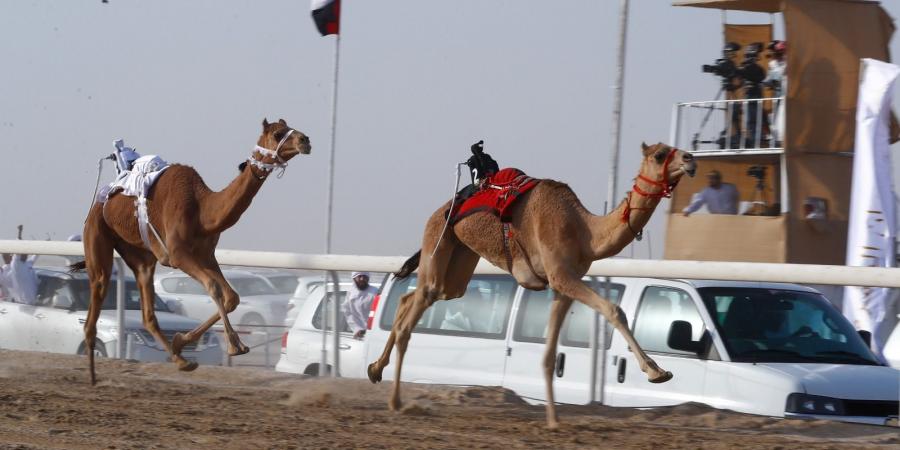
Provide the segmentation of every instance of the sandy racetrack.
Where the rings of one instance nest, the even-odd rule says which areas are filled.
[[[374,385],[364,380],[319,380],[254,369],[202,367],[193,373],[178,373],[172,365],[103,360],[98,365],[99,386],[90,387],[84,357],[0,350],[0,449],[56,448],[61,449],[143,448],[238,449],[273,448],[663,448],[897,448],[900,438],[896,428],[842,424],[820,421],[780,420],[721,411],[694,404],[646,411],[618,408],[571,406],[561,407],[562,430],[551,433],[544,430],[543,408],[525,404],[509,391],[499,389],[412,385],[404,385],[406,405],[404,413],[392,413],[385,408],[389,383]]]

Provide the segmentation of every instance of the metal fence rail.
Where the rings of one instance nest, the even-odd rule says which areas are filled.
[[[900,268],[851,267],[845,266],[707,261],[655,260],[640,260],[613,258],[594,262],[586,275],[601,276],[643,277],[769,282],[788,282],[792,283],[900,288]],[[391,272],[399,269],[407,257],[403,256],[325,255],[259,251],[216,250],[216,256],[221,265],[294,269],[350,271]],[[0,253],[72,256],[83,256],[82,244],[77,242],[0,240]],[[476,268],[477,274],[506,274],[506,271],[481,260]]]

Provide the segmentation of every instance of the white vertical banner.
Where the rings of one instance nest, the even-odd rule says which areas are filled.
[[[895,267],[896,209],[893,188],[891,159],[889,148],[890,108],[894,81],[900,74],[900,66],[866,58],[861,60],[859,93],[857,107],[855,140],[846,263],[848,266]],[[843,314],[860,330],[868,330],[873,334],[872,347],[880,356],[883,343],[879,338],[879,326],[885,320],[886,308],[891,292],[889,288],[855,287],[847,286],[844,293]]]

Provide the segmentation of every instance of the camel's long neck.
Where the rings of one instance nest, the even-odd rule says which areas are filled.
[[[251,167],[245,167],[237,177],[225,188],[218,192],[210,192],[200,203],[200,219],[204,230],[210,233],[220,233],[234,225],[249,206],[265,180],[261,180],[254,175]]]
[[[593,260],[603,259],[617,254],[636,238],[636,233],[640,233],[649,221],[660,200],[656,198],[651,198],[632,193],[630,197],[620,203],[618,207],[609,214],[604,216],[589,215],[586,220],[591,231],[591,250],[593,254]],[[624,220],[626,210],[631,202],[628,221]]]

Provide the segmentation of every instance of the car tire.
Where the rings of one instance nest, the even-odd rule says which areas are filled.
[[[106,358],[108,354],[107,353],[104,343],[100,340],[96,340],[94,347],[94,353],[95,357],[101,357]],[[78,355],[86,355],[86,347],[85,343],[82,343],[78,351]]]
[[[303,374],[314,377],[319,377],[319,363],[314,363],[316,364],[311,364],[304,370]],[[331,366],[326,364],[325,373],[325,377],[330,376],[331,372]]]
[[[264,318],[260,314],[256,313],[246,313],[238,322],[238,326],[237,328],[241,331],[245,331],[249,332],[256,331],[266,331],[258,327],[266,325]]]

